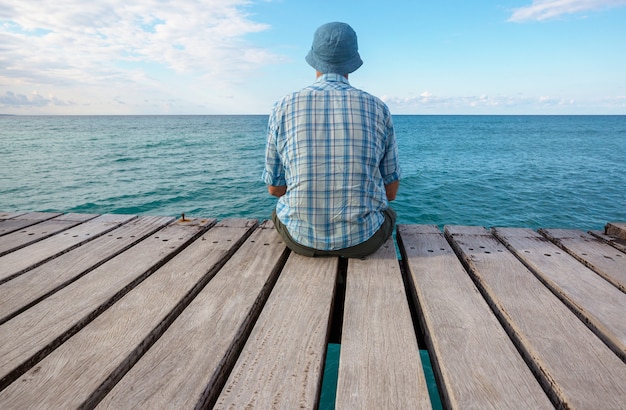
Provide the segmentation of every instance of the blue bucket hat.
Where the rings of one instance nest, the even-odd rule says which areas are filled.
[[[355,32],[348,24],[339,22],[332,22],[321,26],[315,31],[312,47],[306,57],[307,63],[321,73],[349,74],[357,70],[363,63],[358,52],[357,36]]]

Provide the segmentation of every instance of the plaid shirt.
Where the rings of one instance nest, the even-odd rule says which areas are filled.
[[[386,105],[379,99],[350,85],[346,77],[336,74],[323,74],[313,85],[286,96],[276,103],[269,118],[265,166],[262,178],[267,185],[287,186],[287,193],[279,198],[276,209],[277,215],[287,228],[293,239],[302,245],[321,250],[333,250],[347,248],[368,240],[380,227],[385,219],[381,211],[389,207],[384,186],[400,179],[397,147],[391,115]]]

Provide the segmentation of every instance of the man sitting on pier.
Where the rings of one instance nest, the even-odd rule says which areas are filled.
[[[398,162],[398,152],[391,115],[387,106],[379,99],[350,85],[347,76],[362,65],[355,31],[348,24],[335,22],[320,26],[315,33],[312,47],[305,59],[316,71],[317,79],[314,84],[284,97],[273,106],[268,125],[268,138],[263,179],[268,186],[269,193],[279,198],[273,217],[275,227],[292,251],[307,256],[336,256],[362,258],[376,251],[390,236],[395,226],[396,214],[388,203],[396,198],[401,174]]]

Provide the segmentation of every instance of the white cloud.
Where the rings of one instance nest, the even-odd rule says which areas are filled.
[[[381,98],[390,108],[392,112],[397,114],[406,113],[445,113],[456,112],[467,113],[488,111],[497,113],[528,112],[544,108],[573,106],[577,103],[572,99],[543,96],[536,97],[521,95],[515,95],[511,96],[503,95],[491,96],[486,94],[471,96],[436,96],[426,90],[418,96],[412,97],[399,97],[385,96]]]
[[[167,2],[156,0],[137,0],[130,2],[123,0],[98,0],[86,2],[82,0],[53,1],[41,0],[4,0],[0,12],[0,91],[6,91],[0,106],[14,100],[8,93],[24,95],[35,89],[45,90],[54,89],[76,92],[79,87],[86,92],[110,88],[125,89],[148,89],[158,93],[168,86],[162,83],[168,74],[182,75],[187,86],[197,88],[208,83],[191,85],[195,81],[209,81],[223,88],[252,72],[261,65],[272,64],[281,61],[281,57],[246,41],[245,36],[268,29],[267,25],[253,21],[246,12],[248,0],[179,0]]]
[[[552,19],[568,14],[573,14],[588,11],[593,11],[622,6],[626,5],[626,0],[533,0],[531,5],[516,9],[508,20],[513,22],[534,21],[540,21]]]
[[[39,107],[51,105],[60,106],[66,106],[73,104],[70,102],[61,100],[52,95],[46,97],[42,96],[35,92],[31,95],[18,94],[8,91],[4,95],[0,95],[0,105],[23,107]]]

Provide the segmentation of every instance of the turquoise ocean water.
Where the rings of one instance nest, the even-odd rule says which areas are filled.
[[[263,165],[267,116],[0,116],[0,211],[47,211],[97,213],[119,213],[227,218],[234,217],[268,219],[275,204],[260,179]],[[397,199],[393,204],[400,223],[496,226],[601,229],[607,221],[626,221],[626,116],[394,116],[403,176]],[[340,346],[330,344],[320,408],[332,408]],[[440,408],[427,352],[420,351],[435,408]]]
[[[0,116],[0,211],[54,211],[100,213],[129,213],[226,218],[232,216],[267,219],[275,203],[260,180],[263,162],[267,116]],[[607,221],[626,221],[626,116],[394,116],[404,176],[395,205],[400,223],[453,224],[489,226],[546,227],[601,229]]]

